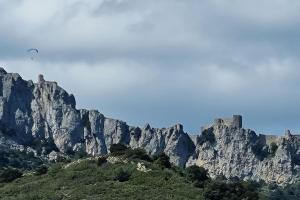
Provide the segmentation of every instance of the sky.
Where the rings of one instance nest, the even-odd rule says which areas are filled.
[[[242,114],[245,128],[254,129],[257,133],[274,134],[284,134],[284,129],[289,128],[295,133],[300,133],[300,0],[294,0],[187,0],[183,1],[175,0],[33,0],[0,0],[0,65],[10,72],[17,72],[25,79],[37,80],[38,74],[43,74],[46,80],[55,81],[70,93],[75,95],[78,108],[97,109],[106,116],[126,121],[129,125],[142,126],[148,122],[154,127],[168,127],[177,123],[182,123],[186,132],[193,134],[199,133],[200,127],[212,122],[214,118]],[[32,60],[26,49],[39,48],[39,52]]]

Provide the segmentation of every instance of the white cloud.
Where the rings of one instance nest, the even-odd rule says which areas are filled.
[[[300,4],[297,0],[285,1],[281,0],[239,1],[198,1],[194,0],[180,1],[164,0],[160,1],[118,0],[92,0],[88,1],[78,0],[0,0],[0,63],[9,71],[18,72],[27,79],[36,79],[38,73],[43,73],[48,80],[55,80],[70,92],[75,93],[80,107],[89,107],[98,108],[110,116],[124,119],[134,124],[149,121],[160,127],[180,121],[188,125],[187,129],[195,131],[202,123],[209,121],[212,115],[226,115],[236,113],[245,114],[250,125],[265,130],[264,121],[273,130],[288,126],[300,130],[300,126],[292,120],[300,116],[296,112],[300,95],[298,89],[300,73],[298,67],[300,46],[297,41],[300,33],[299,24],[299,12]],[[30,60],[25,50],[32,47],[41,50],[36,60]]]

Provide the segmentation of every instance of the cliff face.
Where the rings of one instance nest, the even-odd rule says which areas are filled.
[[[116,143],[121,143],[136,148],[140,147],[145,149],[149,153],[153,155],[163,152],[170,156],[171,161],[177,165],[184,166],[195,147],[188,135],[184,132],[181,125],[176,125],[166,129],[155,129],[147,125],[143,128],[129,126],[123,121],[107,118],[102,114],[94,110],[77,110],[74,96],[69,94],[54,82],[45,81],[41,74],[37,84],[30,81],[24,81],[18,74],[6,73],[4,69],[0,69],[0,117],[1,127],[7,129],[5,138],[24,146],[41,146],[45,153],[45,146],[51,144],[53,148],[65,153],[81,151],[94,155],[107,153],[111,144]]]
[[[187,166],[196,164],[197,165],[209,169],[209,172],[212,177],[223,176],[227,178],[240,178],[244,180],[262,180],[269,183],[285,184],[294,182],[298,179],[300,159],[300,141],[298,136],[294,136],[287,132],[285,136],[274,136],[270,137],[262,135],[257,136],[255,132],[249,129],[243,129],[240,123],[229,123],[221,119],[216,119],[215,123],[203,129],[201,135],[196,138],[196,150],[187,163]],[[235,117],[231,120],[235,122]]]
[[[81,151],[93,155],[99,155],[108,153],[110,145],[114,143],[122,143],[133,148],[144,148],[149,154],[154,155],[164,152],[168,155],[173,163],[180,166],[187,166],[195,164],[205,167],[213,177],[223,175],[230,179],[236,177],[244,179],[262,180],[282,184],[293,182],[299,177],[295,176],[299,172],[300,158],[300,139],[288,133],[283,137],[258,135],[252,130],[242,128],[242,116],[235,116],[229,119],[216,119],[212,125],[203,128],[201,134],[192,140],[183,130],[182,125],[178,124],[171,127],[158,129],[146,124],[143,128],[130,126],[119,120],[107,118],[97,110],[76,110],[75,98],[57,85],[57,83],[46,81],[40,75],[37,83],[23,80],[18,74],[7,73],[4,69],[0,69],[0,146],[34,151],[38,150],[45,155],[51,154],[55,151],[68,154],[72,152]]]

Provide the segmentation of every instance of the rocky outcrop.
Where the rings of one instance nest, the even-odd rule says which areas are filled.
[[[43,155],[50,160],[54,161],[65,155],[82,152],[92,155],[103,155],[108,154],[111,144],[121,143],[134,148],[142,148],[152,155],[156,155],[163,152],[167,154],[172,162],[179,166],[199,165],[208,169],[211,176],[215,177],[220,175],[229,178],[235,178],[259,180],[281,184],[291,183],[297,180],[300,166],[300,138],[287,131],[285,136],[277,136],[257,135],[253,130],[242,128],[242,116],[235,115],[231,118],[216,119],[213,124],[203,127],[200,134],[191,138],[183,129],[182,125],[178,124],[168,128],[152,128],[148,123],[143,128],[130,126],[124,121],[107,118],[97,110],[76,109],[76,104],[74,96],[69,94],[54,82],[46,81],[43,76],[39,75],[37,83],[23,80],[18,74],[8,73],[0,67],[0,147],[24,150]]]
[[[212,177],[223,176],[230,179],[233,178],[240,178],[244,180],[262,180],[269,183],[285,184],[294,182],[298,179],[299,169],[300,144],[298,136],[293,136],[290,134],[283,136],[273,136],[268,139],[268,136],[262,135],[257,136],[255,132],[249,129],[242,128],[241,117],[235,116],[230,120],[216,119],[213,124],[202,129],[202,134],[197,137],[195,153],[192,155],[187,163],[187,166],[194,165],[202,166],[207,169]]]
[[[74,96],[69,94],[54,82],[46,81],[42,75],[38,75],[38,82],[26,81],[21,78],[18,74],[12,73],[7,73],[2,67],[0,70],[0,127],[7,129],[5,137],[24,147],[29,146],[42,151],[42,153],[49,154],[53,149],[63,153],[70,153],[82,151],[92,155],[102,155],[108,153],[110,145],[114,143],[121,143],[129,146],[133,148],[144,148],[149,154],[154,155],[164,152],[169,155],[172,162],[183,167],[190,156],[193,153],[195,146],[189,137],[183,130],[182,126],[178,125],[165,129],[155,129],[147,125],[143,128],[129,126],[123,121],[107,118],[102,114],[95,110],[77,110]]]

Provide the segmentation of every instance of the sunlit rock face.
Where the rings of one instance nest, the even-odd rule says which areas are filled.
[[[110,145],[114,143],[121,143],[136,148],[143,148],[152,155],[154,155],[164,152],[169,155],[172,162],[177,165],[184,166],[191,154],[193,153],[195,146],[189,137],[183,130],[182,125],[176,125],[169,128],[157,129],[151,128],[149,124],[142,128],[128,126],[125,122],[118,120],[106,118],[103,114],[95,110],[77,110],[74,96],[68,93],[55,82],[46,81],[43,76],[39,74],[37,83],[23,80],[18,74],[12,73],[7,73],[2,67],[0,70],[0,117],[1,127],[11,130],[4,136],[19,145],[46,148],[44,147],[52,143],[51,147],[63,153],[73,153],[77,151],[82,151],[92,155],[108,154]]]
[[[243,128],[241,116],[235,115],[231,118],[215,119],[211,125],[203,127],[200,134],[191,138],[183,129],[182,125],[178,124],[168,128],[153,128],[148,124],[141,128],[127,125],[125,121],[107,118],[97,110],[76,109],[76,104],[74,96],[69,94],[54,82],[46,81],[43,76],[39,74],[37,82],[23,80],[18,74],[8,73],[0,67],[0,148],[10,148],[24,150],[44,155],[44,157],[56,159],[57,155],[72,154],[76,152],[82,152],[92,155],[103,155],[109,153],[110,144],[121,143],[133,148],[142,148],[152,155],[156,155],[164,152],[169,156],[172,163],[182,167],[193,165],[204,166],[209,172],[211,177],[224,176],[228,178],[238,178],[246,180],[262,180],[269,183],[274,182],[278,184],[284,184],[291,183],[298,179],[298,174],[300,166],[300,140],[298,136],[292,135],[288,130],[284,136],[257,135],[253,130]]]
[[[300,144],[299,137],[291,135],[288,131],[285,136],[274,136],[258,135],[252,130],[242,128],[241,116],[235,116],[230,120],[216,119],[213,124],[203,128],[202,133],[196,140],[196,149],[194,153],[189,159],[186,166],[194,165],[202,166],[207,169],[212,177],[223,176],[227,178],[240,178],[244,180],[262,180],[269,183],[275,182],[273,183],[282,184],[291,183],[298,179],[297,175],[299,172]]]

